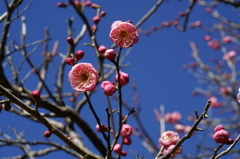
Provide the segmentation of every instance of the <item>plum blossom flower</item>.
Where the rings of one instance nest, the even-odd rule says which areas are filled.
[[[167,147],[169,146],[177,143],[179,139],[179,137],[178,133],[171,131],[167,131],[163,133],[162,133],[161,137],[159,139],[159,143],[164,146]]]
[[[111,40],[117,45],[122,48],[125,48],[131,46],[133,44],[138,42],[139,36],[137,32],[136,27],[130,23],[129,22],[115,21],[111,26],[111,30],[109,35]]]
[[[129,138],[131,136],[132,132],[132,127],[128,124],[124,124],[123,123],[122,128],[120,133],[123,138]]]
[[[75,91],[79,92],[92,91],[95,89],[97,81],[98,81],[98,74],[94,67],[89,63],[81,63],[74,65],[69,73],[69,80],[70,84]]]
[[[211,101],[211,105],[209,106],[214,107],[220,107],[221,105],[218,101],[218,99],[216,97],[212,96],[212,98],[211,96],[209,100]]]
[[[163,151],[163,155],[167,154],[168,152],[172,150],[175,146],[175,144],[172,144],[174,145],[170,145],[169,147],[164,147]],[[176,151],[172,154],[171,154],[170,158],[172,158],[176,155],[182,152],[182,148],[183,147],[179,146]]]
[[[120,154],[122,149],[122,146],[119,144],[115,144],[113,150],[115,153]]]
[[[223,60],[232,60],[236,55],[236,51],[233,51],[233,50],[229,52],[223,56]]]
[[[178,112],[175,112],[171,113],[167,113],[165,116],[166,123],[167,122],[171,124],[173,124],[177,122],[181,119],[181,114]]]
[[[213,138],[216,143],[220,143],[224,144],[228,142],[229,136],[229,134],[226,130],[222,129],[220,130],[215,133],[214,132]]]
[[[112,96],[115,92],[117,89],[114,82],[104,81],[103,81],[101,85],[101,87],[103,90],[105,95],[110,96]]]
[[[129,75],[126,73],[120,71],[120,85],[123,86],[129,83]],[[118,82],[118,74],[116,74],[115,79],[116,82]]]

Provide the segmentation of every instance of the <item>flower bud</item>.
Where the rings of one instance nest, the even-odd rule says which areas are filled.
[[[76,52],[75,56],[77,61],[81,60],[84,56],[84,51],[80,50],[76,51]]]
[[[120,135],[124,138],[130,138],[130,137],[132,134],[132,127],[131,126],[127,124],[123,124],[122,127],[121,132],[120,130]]]
[[[129,83],[129,75],[126,73],[120,71],[120,85],[123,86]],[[116,82],[118,82],[118,74],[116,74],[115,79]]]
[[[122,153],[121,152],[122,146],[119,144],[115,144],[114,148],[113,149],[114,152],[118,154]]]
[[[66,63],[69,65],[73,65],[71,66],[75,65],[75,60],[73,58],[69,57],[67,58],[66,59]]]
[[[98,49],[98,51],[102,54],[104,54],[107,49],[104,45],[100,45]]]
[[[105,95],[110,96],[112,96],[115,92],[117,90],[114,83],[112,83],[108,81],[103,81],[101,85],[101,87],[103,90]]]
[[[106,17],[106,12],[105,11],[101,11],[100,14],[100,18],[104,17],[105,15]]]
[[[127,154],[127,152],[125,151],[121,151],[120,155],[121,153],[121,156],[126,156]]]
[[[47,129],[44,133],[44,136],[48,138],[52,135],[52,131],[48,130]]]
[[[216,143],[222,143],[223,144],[228,143],[229,135],[229,133],[225,130],[222,129],[220,130],[215,133],[214,132],[213,138]]]
[[[100,21],[100,17],[98,16],[94,16],[93,18],[93,22],[96,24],[98,24]]]
[[[88,0],[85,2],[85,6],[87,6],[87,7],[91,6],[91,2],[92,1]]]
[[[74,45],[74,41],[72,37],[69,37],[65,40],[67,40],[68,44]]]
[[[32,92],[32,96],[34,99],[35,100],[39,100],[40,98],[40,94],[39,90],[35,90],[33,91]]]
[[[112,61],[115,59],[116,55],[115,51],[112,49],[107,49],[104,54],[104,57],[109,60]]]
[[[96,128],[96,129],[98,132],[102,132],[103,129],[103,131],[107,131],[108,129],[105,125],[101,123],[101,128],[100,127],[97,123]],[[102,128],[102,130],[100,129]]]
[[[132,141],[130,138],[123,138],[123,144],[127,145],[131,145]]]

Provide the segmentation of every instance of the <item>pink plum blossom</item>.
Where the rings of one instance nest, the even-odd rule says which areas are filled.
[[[224,43],[231,43],[232,42],[232,38],[229,36],[225,36],[223,39]]]
[[[123,86],[129,83],[129,75],[126,73],[120,71],[120,85]],[[116,74],[115,79],[116,82],[118,82],[118,74]]]
[[[222,129],[214,133],[213,138],[216,143],[220,143],[224,144],[228,142],[229,136],[229,134],[226,130]]]
[[[167,154],[168,152],[172,150],[175,146],[175,144],[172,144],[174,145],[170,145],[169,147],[164,147],[163,151],[163,155]],[[172,158],[176,155],[182,152],[182,148],[183,147],[179,146],[176,151],[172,154],[171,154],[170,158]]]
[[[165,121],[171,124],[173,124],[177,122],[181,119],[181,114],[178,112],[175,112],[171,113],[167,113],[165,116]]]
[[[111,30],[109,35],[112,42],[119,46],[120,47],[124,48],[128,47],[137,42],[138,42],[139,36],[137,32],[136,27],[130,23],[129,22],[115,21],[111,26]]]
[[[223,59],[226,60],[232,60],[236,55],[236,51],[231,51],[229,52],[223,56]]]
[[[101,85],[101,87],[103,90],[105,95],[110,96],[112,96],[115,92],[117,89],[114,82],[104,81],[103,81]]]
[[[109,60],[111,61],[115,59],[116,54],[114,50],[115,49],[107,49],[104,54],[104,57]]]
[[[69,80],[70,84],[75,91],[80,92],[92,91],[95,89],[97,81],[98,81],[98,74],[94,67],[89,63],[81,63],[74,65],[69,73]]]
[[[115,144],[113,150],[115,153],[120,154],[121,152],[122,146],[119,144]]]
[[[128,124],[124,124],[123,123],[122,128],[120,132],[121,136],[124,138],[129,138],[131,136],[132,132],[132,127]]]
[[[212,98],[211,96],[209,100],[211,101],[211,105],[209,106],[214,107],[220,107],[221,105],[218,101],[218,99],[216,97],[212,96]]]
[[[32,92],[32,96],[34,99],[35,100],[39,100],[40,98],[40,91],[39,90],[35,90],[33,91]]]
[[[208,41],[208,46],[214,50],[215,50],[219,49],[220,45],[220,44],[219,40],[215,39],[213,40]]]
[[[178,142],[179,138],[179,137],[178,133],[171,131],[167,131],[163,133],[162,133],[161,137],[159,139],[159,143],[164,146],[167,147],[174,144]]]

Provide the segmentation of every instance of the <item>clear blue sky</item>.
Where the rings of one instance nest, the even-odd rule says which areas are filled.
[[[127,86],[123,88],[123,100],[134,106],[132,99],[134,94],[131,88],[131,84],[135,81],[140,95],[141,109],[142,111],[140,115],[142,120],[156,144],[159,137],[159,125],[153,113],[153,108],[157,108],[164,103],[166,112],[178,111],[182,113],[183,117],[182,121],[187,123],[187,118],[189,114],[193,114],[194,109],[201,111],[206,102],[206,98],[197,98],[191,96],[191,92],[197,85],[196,79],[182,69],[183,65],[193,61],[189,44],[189,40],[196,42],[201,52],[201,57],[209,62],[212,57],[219,56],[208,47],[203,38],[207,32],[199,28],[193,29],[187,28],[187,31],[183,33],[174,27],[170,27],[156,32],[148,36],[140,34],[140,41],[132,48],[132,52],[126,59],[125,63],[130,63],[129,67],[122,71],[129,73],[132,82]],[[27,24],[27,42],[43,39],[44,35],[44,28],[48,26],[52,40],[50,43],[52,47],[56,40],[60,42],[58,51],[64,54],[67,50],[67,45],[65,40],[67,36],[67,19],[74,16],[74,22],[73,27],[77,32],[73,35],[76,35],[80,29],[82,24],[81,20],[76,15],[71,7],[64,9],[56,7],[57,0],[42,0],[40,1],[33,1],[30,7],[24,14]],[[155,2],[155,0],[142,1],[136,0],[120,0],[122,1],[107,0],[101,1],[93,0],[94,3],[100,4],[107,14],[100,22],[97,37],[98,43],[107,46],[111,46],[111,42],[108,36],[111,23],[116,20],[123,20],[121,21],[131,20],[135,23],[148,11]],[[10,113],[1,112],[0,128],[4,131],[8,132],[6,125],[10,125],[20,131],[25,129],[26,138],[30,140],[39,139],[45,140],[42,135],[45,129],[41,124],[29,122]],[[147,30],[154,26],[159,26],[162,21],[169,21],[177,17],[179,11],[184,11],[189,2],[173,1],[166,1],[141,28]],[[196,5],[190,17],[189,22],[194,22],[200,20],[204,26],[211,27],[212,23],[215,20],[205,13],[205,8]],[[133,144],[125,148],[129,153],[127,158],[134,158],[131,152],[135,153],[135,151],[149,159],[153,158],[147,151],[140,146],[141,142],[134,137]],[[84,62],[92,62],[96,66],[94,54],[92,49],[82,44],[90,41],[87,36],[79,44],[77,48],[85,51]],[[21,25],[19,19],[11,26],[11,34],[9,39],[19,41]],[[101,107],[97,105],[100,102],[105,102],[103,96],[98,94],[91,97],[101,116],[105,117],[105,106]],[[10,151],[8,148],[0,148],[0,157],[18,154],[19,150]],[[54,153],[46,157],[38,157],[48,159],[57,158],[61,159],[66,158],[72,158],[61,153]],[[95,126],[95,122],[87,107],[83,111],[83,116]],[[187,141],[183,148],[185,153],[191,153],[195,151],[192,147],[193,141]],[[91,19],[95,12],[89,8],[84,11],[88,14],[88,18]],[[233,17],[230,7],[220,6],[219,10],[223,12],[221,8],[230,9],[226,16]],[[6,10],[3,1],[0,1],[0,15]],[[27,0],[21,5],[20,9],[24,8],[29,1]],[[135,122],[130,116],[129,123],[134,126]],[[30,89],[35,89],[34,83],[29,85]],[[172,126],[167,125],[167,130],[173,130]],[[69,85],[65,90],[72,90]],[[58,141],[54,135],[51,139]],[[37,54],[42,55],[40,49]],[[194,141],[200,136],[196,135]],[[98,87],[99,92],[103,91]],[[215,145],[211,140],[210,144]],[[0,29],[2,29],[2,24],[0,24]]]

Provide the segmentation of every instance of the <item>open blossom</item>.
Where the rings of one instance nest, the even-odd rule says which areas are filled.
[[[69,73],[69,80],[70,84],[75,91],[79,92],[92,91],[95,89],[97,81],[98,81],[98,74],[94,67],[89,63],[81,63],[74,65]]]
[[[175,146],[175,144],[172,144],[174,145],[170,145],[169,147],[164,147],[163,151],[163,155],[167,154],[168,152],[172,150]],[[176,155],[182,152],[182,148],[183,147],[179,146],[176,151],[172,154],[171,154],[170,158],[172,158]]]
[[[169,146],[177,143],[179,139],[179,137],[178,133],[171,131],[167,131],[163,133],[162,133],[161,137],[159,139],[159,143],[164,146],[167,147]]]
[[[137,43],[139,39],[139,35],[138,34],[135,26],[128,22],[116,21],[112,24],[111,28],[110,35],[109,33],[110,38],[114,43],[120,47],[125,48],[130,46],[135,43]]]

